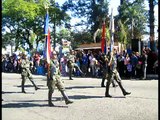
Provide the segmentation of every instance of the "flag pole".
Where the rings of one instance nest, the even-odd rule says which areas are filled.
[[[111,11],[110,25],[110,34],[111,32],[110,36],[111,34],[110,41],[110,52],[112,52],[114,45],[114,24],[113,11],[113,7]]]
[[[47,48],[45,52],[46,52],[46,57],[47,59],[48,46],[48,40],[47,40],[49,35],[48,34],[48,28],[49,27],[46,27],[45,29],[44,27],[45,31],[45,38],[47,42],[46,41],[46,46]],[[47,78],[50,79],[50,64],[46,58],[47,64]],[[44,4],[44,6],[46,10],[46,14],[48,14],[49,3],[47,3],[47,0]],[[47,28],[47,34],[46,36],[46,29]],[[49,56],[50,58],[50,53]],[[47,19],[46,17],[45,19]],[[46,20],[44,21],[46,22]],[[48,22],[50,20],[47,21]],[[47,23],[45,23],[47,24],[49,23]],[[49,26],[47,25],[46,25],[47,26]]]

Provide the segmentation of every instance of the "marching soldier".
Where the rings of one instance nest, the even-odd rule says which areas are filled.
[[[22,92],[25,93],[26,93],[24,87],[25,82],[28,77],[29,79],[32,83],[35,88],[35,90],[37,90],[41,88],[37,87],[38,86],[34,83],[31,71],[30,70],[30,66],[31,62],[28,60],[26,55],[24,54],[23,53],[21,65],[21,69],[22,83],[21,82]]]
[[[105,79],[107,79],[108,75],[110,68],[109,70],[108,64],[110,56],[109,54],[107,55],[103,54],[100,56],[100,60],[99,60],[101,67],[102,72],[102,76],[101,87],[105,87],[104,82],[105,84]],[[117,86],[114,81],[113,79],[112,81],[112,85],[113,87],[117,87]]]
[[[111,52],[111,55],[108,65],[110,68],[110,73],[108,75],[108,79],[106,87],[105,97],[112,97],[109,93],[109,89],[110,83],[111,83],[113,79],[115,79],[119,86],[122,91],[122,92],[124,96],[127,95],[131,94],[131,93],[126,91],[123,87],[121,83],[121,79],[117,70],[117,61],[116,54],[116,50],[115,48],[113,52]]]
[[[61,79],[61,76],[59,67],[59,63],[58,61],[56,52],[54,51],[51,57],[50,66],[50,73],[48,73],[47,84],[49,90],[48,93],[48,102],[49,106],[54,106],[54,104],[52,102],[52,95],[55,89],[56,86],[61,93],[65,100],[66,105],[67,104],[70,104],[74,102],[70,100],[65,92],[65,88]]]
[[[75,66],[78,70],[79,70],[82,75],[84,75],[84,74],[81,70],[77,64],[75,64],[75,57],[73,49],[70,53],[71,54],[66,57],[68,57],[67,66],[69,70],[69,79],[72,80],[73,80],[72,77],[72,73]]]

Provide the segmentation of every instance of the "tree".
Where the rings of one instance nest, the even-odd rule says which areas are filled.
[[[68,1],[64,3],[63,8],[63,10],[69,10],[73,12],[73,16],[76,17],[82,18],[86,18],[86,21],[82,20],[81,22],[77,24],[78,26],[83,25],[88,26],[86,27],[91,34],[91,38],[89,39],[93,39],[93,37],[92,37],[97,30],[98,29],[100,29],[102,25],[102,20],[103,18],[107,18],[108,12],[108,2],[105,0],[77,0],[79,1],[75,0],[68,0]],[[106,21],[108,21],[107,19]],[[92,41],[93,43],[93,40]]]
[[[37,2],[32,1],[34,0],[4,0],[2,3],[2,26],[3,28],[7,27],[9,33],[12,34],[12,37],[15,38],[16,44],[16,49],[18,49],[18,47],[23,47],[24,42],[28,44],[31,51],[33,48],[33,41],[30,39],[33,33],[37,35],[36,39],[33,39],[37,41],[37,45],[39,41],[43,41],[44,37],[43,29],[44,23],[44,17],[46,13],[46,11],[44,7],[44,2],[47,0],[40,0]],[[54,3],[52,2],[50,8],[49,6],[50,20],[51,25],[53,21],[57,21],[55,25],[59,25],[63,23],[62,21],[65,21],[69,19],[68,15],[63,12],[65,11],[60,10],[59,6],[56,4],[57,5],[53,6]],[[52,14],[55,14],[55,12],[57,16],[56,19],[52,17]],[[2,34],[5,35],[5,34],[6,33]]]
[[[154,19],[155,21],[154,14],[154,6],[159,2],[156,0],[149,0],[149,20],[150,34],[150,47],[152,51],[155,51],[155,47],[154,45],[155,43],[154,44],[155,39],[154,30]]]
[[[135,0],[131,2],[123,0],[121,0],[121,4],[118,9],[119,13],[119,14],[120,15],[116,16],[118,22],[118,19],[120,19],[122,23],[122,24],[126,26],[125,30],[129,32],[125,32],[127,33],[127,38],[128,40],[133,39],[141,39],[142,35],[146,32],[145,30],[145,26],[147,22],[148,18],[147,10],[145,10],[144,0]]]

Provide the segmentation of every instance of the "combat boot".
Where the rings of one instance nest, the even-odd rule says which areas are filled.
[[[118,82],[120,89],[121,89],[124,96],[132,94],[130,93],[132,92],[127,92],[123,87],[121,83],[122,82]]]
[[[55,105],[52,103],[52,93],[54,92],[49,91],[48,94],[48,105],[51,107]]]
[[[105,97],[112,97],[109,93],[109,88],[110,84],[107,82],[106,88]]]
[[[38,87],[37,86],[34,82],[32,78],[30,80],[35,88],[35,90],[41,89]]]
[[[67,104],[72,104],[74,102],[70,100],[65,92],[66,91],[61,91],[62,96],[64,97],[66,105]]]
[[[105,78],[102,78],[101,87],[105,87],[104,82],[105,82]]]
[[[22,93],[26,93],[24,87],[24,82],[26,81],[22,80],[22,86],[21,84],[22,92]]]

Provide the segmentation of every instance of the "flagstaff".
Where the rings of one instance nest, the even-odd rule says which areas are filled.
[[[50,38],[49,23],[49,12],[48,11],[49,7],[49,3],[46,1],[44,4],[44,6],[46,10],[46,14],[44,27],[45,41],[45,47],[44,58],[46,58],[47,64],[47,76],[49,80],[50,77],[50,57],[51,49],[50,42]]]
[[[114,24],[113,11],[113,7],[111,11],[110,24],[110,37],[111,35],[110,40],[110,52],[114,51],[113,50],[114,44]]]

